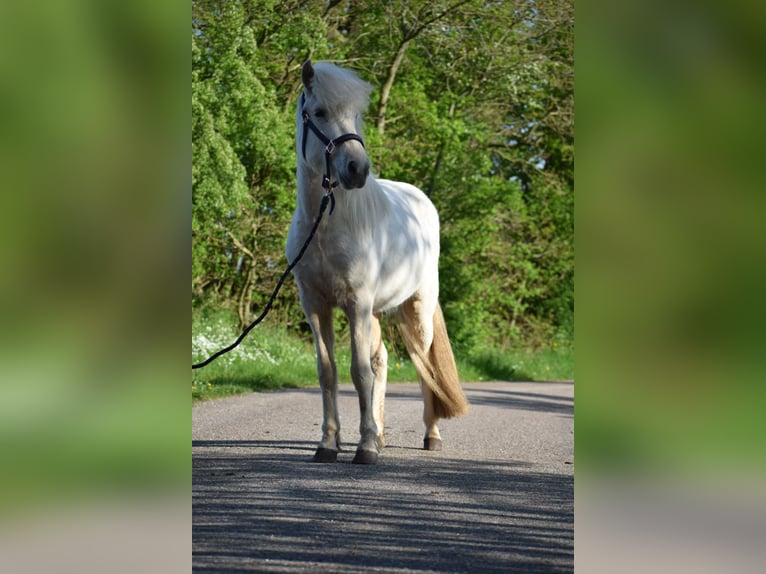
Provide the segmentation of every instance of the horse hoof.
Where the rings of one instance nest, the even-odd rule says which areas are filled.
[[[424,440],[424,450],[433,451],[442,451],[442,440],[438,438],[430,437],[426,437]]]
[[[330,449],[319,447],[316,451],[313,458],[313,462],[322,463],[335,463],[337,460],[338,451]]]
[[[365,450],[356,450],[356,454],[352,462],[354,464],[364,464],[368,465],[377,463],[378,453],[373,451]]]

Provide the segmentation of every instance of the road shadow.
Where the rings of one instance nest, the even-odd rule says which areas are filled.
[[[538,412],[547,412],[570,417],[574,417],[574,398],[570,396],[501,389],[493,389],[491,384],[484,384],[480,389],[472,388],[465,388],[465,394],[470,404]],[[396,383],[388,386],[386,394],[387,400],[393,399],[423,401],[419,391],[398,391]],[[352,389],[339,389],[339,396],[352,397],[356,398],[356,391]],[[314,391],[319,394],[318,390]]]
[[[235,449],[249,448],[252,449],[272,449],[276,451],[284,451],[295,450],[307,452],[313,452],[317,442],[305,441],[265,440],[192,440],[192,449],[210,448]]]
[[[467,391],[467,395],[471,404],[540,412],[545,412],[574,417],[574,398],[569,396],[499,389],[494,389],[488,385],[479,390]]]
[[[193,448],[193,563],[195,572],[356,572],[373,569],[377,572],[433,571],[440,572],[571,572],[573,568],[573,476],[538,472],[533,465],[515,461],[478,461],[444,458],[438,453],[386,448],[386,456],[375,466],[353,466],[347,461],[326,465],[310,463],[310,443],[287,441],[195,441]]]

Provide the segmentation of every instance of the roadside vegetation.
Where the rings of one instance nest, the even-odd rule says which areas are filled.
[[[256,327],[237,348],[221,357],[206,367],[193,371],[192,386],[192,401],[199,401],[249,392],[318,386],[314,347],[310,339],[301,338],[267,322]],[[563,340],[538,349],[497,349],[469,352],[455,348],[456,360],[462,381],[539,381],[572,380],[574,370],[574,348]],[[219,312],[211,317],[196,316],[193,327],[192,362],[201,361],[232,342],[238,335],[234,314]],[[386,341],[389,350],[388,377],[389,383],[417,381],[417,375],[413,365],[389,328],[393,343]],[[339,331],[336,341],[336,359],[341,382],[350,382],[350,350],[347,336]]]

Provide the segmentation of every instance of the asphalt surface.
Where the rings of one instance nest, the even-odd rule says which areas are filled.
[[[466,383],[464,387],[472,409],[467,416],[440,422],[444,451],[422,451],[422,401],[416,384],[389,384],[386,402],[386,446],[375,466],[351,465],[358,435],[358,401],[352,385],[341,385],[339,405],[345,448],[334,465],[310,462],[321,433],[322,410],[319,388],[253,394],[203,403],[193,408],[193,568],[195,572],[472,572],[573,572],[574,505],[573,486],[573,383]]]

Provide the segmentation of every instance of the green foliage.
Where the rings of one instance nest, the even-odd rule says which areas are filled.
[[[311,343],[272,325],[264,324],[254,331],[236,348],[202,369],[193,371],[192,388],[192,400],[200,400],[225,396],[246,392],[312,386],[317,384],[314,348]],[[192,361],[197,362],[205,359],[219,349],[229,345],[239,334],[231,313],[208,310],[195,313],[193,318]],[[393,350],[389,356],[388,376],[391,381],[414,381],[418,379],[413,364]],[[351,355],[347,336],[339,336],[336,345],[336,358],[340,380],[350,383]]]
[[[203,369],[193,371],[192,386],[192,400],[197,401],[256,391],[317,386],[315,355],[313,345],[307,341],[278,327],[264,324],[254,331],[233,351],[221,357]],[[566,343],[560,345],[554,341],[549,347],[536,350],[477,350],[470,352],[457,350],[456,359],[462,381],[531,381],[570,380],[574,375],[574,349]],[[193,314],[192,362],[201,361],[233,341],[239,333],[232,314],[208,309]],[[393,344],[388,356],[388,381],[393,382],[417,382],[417,374],[405,351],[398,351]],[[350,383],[351,355],[347,332],[341,332],[336,341],[335,352],[340,382]]]
[[[236,310],[242,324],[264,303],[286,263],[283,251],[295,194],[294,109],[300,90],[300,66],[306,58],[330,60],[355,69],[377,88],[371,99],[365,135],[375,171],[382,177],[410,182],[425,190],[438,208],[442,223],[441,298],[455,346],[467,352],[491,346],[548,347],[551,341],[572,338],[574,305],[574,170],[573,3],[547,0],[488,3],[479,0],[434,2],[416,1],[327,2],[194,0],[192,21],[193,201],[193,302]],[[308,338],[294,283],[288,281],[271,319]]]

